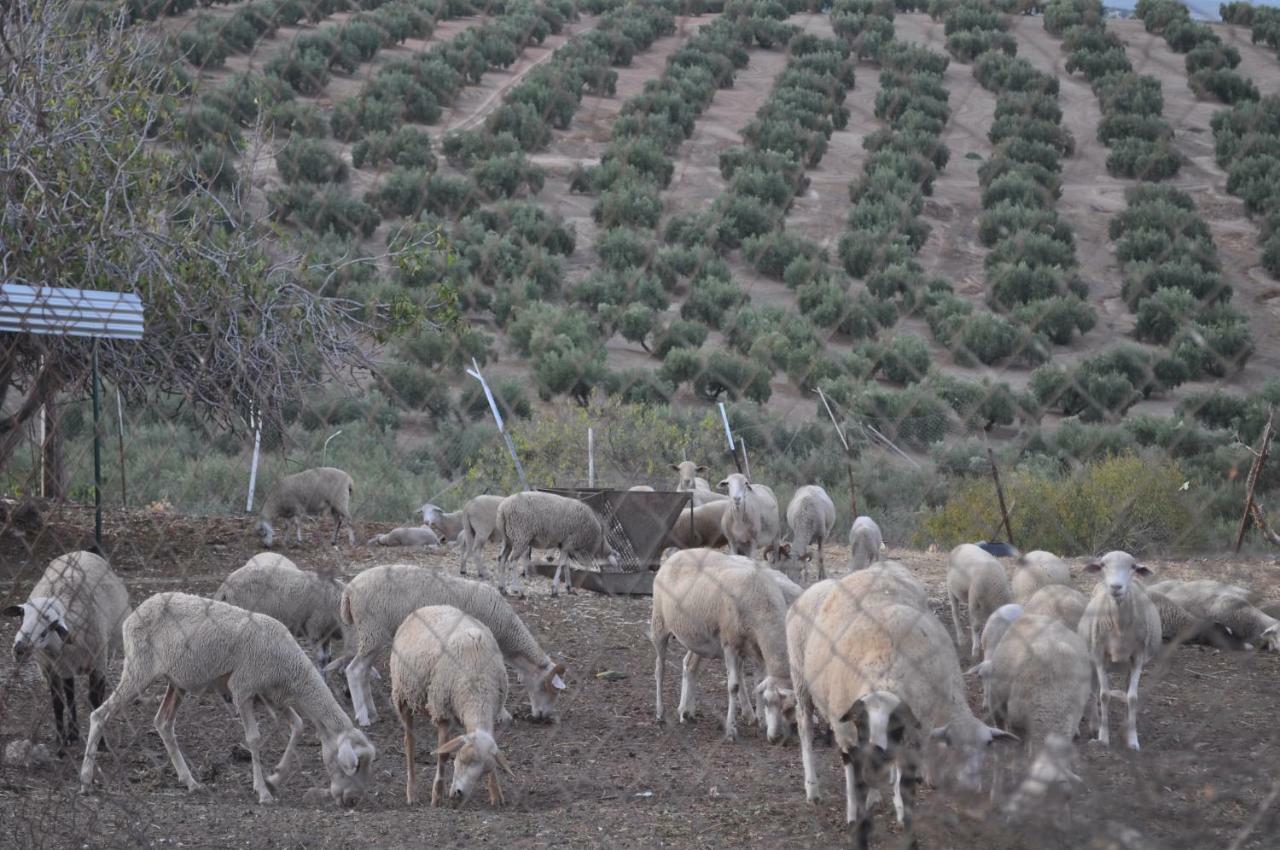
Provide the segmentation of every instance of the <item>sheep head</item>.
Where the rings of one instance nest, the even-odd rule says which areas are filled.
[[[691,461],[685,461],[671,464],[671,469],[678,473],[679,479],[676,490],[681,491],[691,491],[695,489],[695,481],[698,475],[708,473],[708,466],[695,464]]]
[[[766,733],[769,743],[774,744],[781,743],[787,736],[788,714],[794,715],[796,703],[794,692],[789,679],[766,676],[755,688],[756,694],[762,698],[766,723]]]
[[[1113,600],[1120,603],[1126,599],[1133,584],[1134,575],[1151,576],[1151,570],[1137,563],[1136,559],[1128,553],[1117,550],[1108,553],[1084,566],[1084,572],[1101,573],[1100,580],[1106,587]]]
[[[6,607],[3,612],[7,616],[23,618],[15,638],[12,651],[15,662],[22,663],[36,652],[58,652],[69,633],[65,608],[59,599],[48,597],[33,597],[23,604]]]
[[[437,750],[437,756],[453,755],[455,764],[449,794],[450,799],[457,804],[468,800],[481,780],[488,776],[492,802],[496,805],[501,804],[503,797],[495,775],[498,767],[512,775],[510,766],[490,733],[482,729],[453,738]]]
[[[739,473],[733,473],[717,484],[717,489],[725,491],[728,495],[734,511],[741,514],[748,493],[752,492],[752,487],[750,481],[746,475]]]
[[[1010,740],[1016,742],[1020,740],[1016,735],[1001,729],[987,725],[974,716],[957,719],[932,731],[931,737],[945,746],[957,757],[956,778],[961,787],[969,791],[981,790],[981,778],[988,748],[997,740]]]
[[[322,739],[322,759],[330,777],[329,795],[337,803],[345,807],[354,807],[363,796],[369,783],[372,762],[376,756],[375,748],[363,732],[351,727],[332,739]]]
[[[532,715],[535,720],[555,721],[555,703],[560,692],[566,687],[563,679],[566,669],[563,665],[548,660],[536,674],[530,676],[520,675],[528,692]]]

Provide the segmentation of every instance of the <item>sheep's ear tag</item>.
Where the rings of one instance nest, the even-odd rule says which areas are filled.
[[[353,775],[358,768],[358,758],[351,744],[349,739],[344,739],[338,750],[337,758],[339,766],[346,775]]]

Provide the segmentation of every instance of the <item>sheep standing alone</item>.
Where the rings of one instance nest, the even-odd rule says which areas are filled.
[[[104,559],[90,552],[74,551],[54,559],[46,568],[24,603],[7,607],[4,614],[22,619],[13,643],[13,657],[18,664],[33,656],[49,686],[59,750],[79,739],[75,694],[75,675],[88,675],[90,704],[95,709],[104,701],[108,663],[121,646],[122,623],[130,611],[126,587]]]
[[[737,739],[735,715],[741,714],[746,723],[756,722],[740,663],[750,658],[764,665],[765,676],[755,688],[764,703],[767,739],[773,744],[783,739],[784,696],[790,689],[785,629],[786,597],[778,581],[770,575],[773,571],[748,559],[705,549],[693,549],[675,553],[663,563],[654,579],[650,634],[655,650],[656,714],[660,723],[664,720],[663,697],[666,649],[673,636],[688,650],[683,671],[679,719],[683,722],[694,715],[697,667],[701,658],[723,658],[727,675],[728,707],[724,728],[727,740]]]
[[[1015,602],[1024,603],[1040,588],[1051,585],[1060,585],[1069,586],[1071,577],[1069,567],[1062,559],[1051,553],[1039,549],[1021,556],[1011,582],[1012,595]]]
[[[340,611],[343,622],[354,627],[355,654],[345,672],[359,725],[366,726],[377,720],[377,712],[371,697],[369,681],[374,659],[392,644],[395,632],[407,616],[419,608],[431,605],[452,605],[485,625],[493,634],[508,663],[513,666],[528,692],[533,718],[553,718],[555,697],[564,686],[565,667],[552,661],[497,590],[486,584],[447,575],[412,565],[402,564],[373,567],[354,577],[343,594]]]
[[[786,520],[792,534],[792,557],[804,563],[808,558],[808,547],[815,543],[817,548],[817,574],[819,581],[826,578],[824,555],[824,544],[830,536],[835,520],[835,505],[825,490],[818,485],[804,485],[796,490],[787,508]]]
[[[427,527],[399,527],[388,532],[377,534],[370,538],[365,545],[394,546],[424,546],[437,547],[441,545],[441,540],[435,531]]]
[[[883,536],[877,523],[869,516],[859,516],[854,520],[850,530],[851,570],[860,570],[881,559],[884,548]]]
[[[743,474],[735,473],[718,483],[718,488],[727,491],[731,504],[722,521],[722,527],[731,554],[755,557],[756,549],[764,549],[766,558],[772,557],[776,560],[779,554],[780,522],[777,499],[771,488],[760,484],[754,484]]]
[[[467,800],[481,778],[487,778],[491,804],[500,805],[504,800],[496,772],[499,767],[511,771],[493,736],[506,699],[507,675],[500,649],[488,627],[452,606],[425,606],[411,613],[395,632],[390,662],[392,699],[403,726],[406,767],[406,800],[411,806],[417,802],[413,728],[415,712],[426,713],[437,728],[437,766],[432,788],[431,805],[437,805],[444,789],[443,766],[452,754],[455,761],[450,797],[456,800]],[[464,733],[450,740],[449,734],[454,723],[463,727]]]
[[[516,572],[512,584],[510,564],[513,557],[520,559],[525,573],[531,570],[531,551],[534,547],[559,550],[556,570],[551,583],[551,596],[558,595],[558,584],[563,574],[566,592],[573,593],[565,561],[572,559],[584,564],[590,564],[598,558],[617,566],[617,555],[608,544],[604,522],[591,507],[579,500],[543,492],[521,492],[504,499],[497,511],[497,531],[503,542],[499,560],[500,571],[499,586],[502,591],[523,595],[520,571]]]
[[[123,623],[124,665],[118,687],[92,715],[89,736],[80,774],[82,791],[88,792],[94,777],[98,742],[111,715],[136,698],[153,682],[163,678],[168,685],[154,723],[181,781],[193,792],[200,787],[188,768],[174,735],[175,714],[185,694],[216,690],[228,696],[240,716],[252,762],[253,784],[260,803],[272,802],[296,765],[296,746],[304,725],[301,714],[316,724],[320,734],[323,761],[330,777],[330,796],[344,806],[353,806],[366,790],[375,753],[373,745],[340,708],[324,680],[282,623],[265,615],[253,613],[225,603],[181,593],[160,593],[143,602]],[[271,776],[264,778],[260,760],[260,737],[255,711],[255,702],[285,713],[290,726],[290,737],[283,756]]]
[[[1162,593],[1170,600],[1201,620],[1219,624],[1238,638],[1280,652],[1280,620],[1264,612],[1253,604],[1253,597],[1247,589],[1212,580],[1197,580],[1188,582],[1164,581],[1153,585],[1151,589]]]
[[[1124,693],[1128,710],[1126,722],[1127,745],[1134,750],[1139,749],[1137,730],[1138,692],[1140,677],[1146,663],[1160,651],[1162,628],[1158,612],[1135,575],[1150,575],[1150,570],[1138,564],[1131,554],[1121,551],[1113,551],[1085,566],[1085,572],[1100,572],[1101,576],[1077,628],[1087,647],[1096,672],[1099,721],[1097,741],[1109,746],[1108,701],[1113,694],[1109,684],[1108,664],[1128,666],[1129,676],[1128,689]]]
[[[332,640],[345,637],[345,629],[339,615],[339,607],[345,584],[338,579],[299,569],[290,560],[268,553],[260,553],[227,577],[212,597],[217,600],[275,618],[285,625],[295,637],[304,637],[319,647],[317,659],[322,667],[329,663]],[[344,649],[350,650],[344,639]]]
[[[1070,629],[1075,631],[1088,603],[1088,599],[1083,593],[1065,585],[1051,584],[1036,590],[1023,605],[1023,613],[1050,616],[1059,620]]]
[[[992,613],[1001,606],[1010,602],[1012,593],[1004,568],[997,559],[975,544],[960,544],[949,553],[947,581],[948,596],[957,644],[963,641],[957,602],[964,602],[968,609],[971,638],[971,657],[977,657],[980,649],[979,631]]]
[[[336,546],[339,532],[345,521],[350,545],[355,546],[355,537],[350,514],[350,501],[353,491],[352,477],[342,470],[331,467],[318,467],[287,476],[280,481],[263,506],[259,526],[264,546],[271,547],[275,534],[274,524],[291,519],[295,522],[298,543],[302,543],[302,520],[304,516],[330,513],[335,522],[331,543]]]

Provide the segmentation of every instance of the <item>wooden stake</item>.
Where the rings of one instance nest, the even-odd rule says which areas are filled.
[[[850,492],[850,503],[852,516],[856,519],[859,515],[857,505],[854,470],[853,465],[853,455],[843,430],[837,421],[823,390],[819,387],[816,391],[819,395],[845,451],[846,457],[846,468],[848,476]]]
[[[998,498],[999,506],[1009,545],[1016,548],[1008,512],[996,462],[992,449],[988,447],[987,452]]]
[[[1255,514],[1254,494],[1258,479],[1269,454],[1270,446],[1274,436],[1274,408],[1271,408],[1262,435],[1260,447],[1255,456],[1246,480],[1246,495],[1243,514],[1239,526],[1234,548],[1234,552],[1239,552],[1251,519],[1258,519],[1261,515],[1260,511]],[[1259,523],[1259,527],[1265,531],[1265,523]]]

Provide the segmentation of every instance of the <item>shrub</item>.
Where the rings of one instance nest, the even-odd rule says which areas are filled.
[[[447,384],[433,373],[411,365],[391,364],[382,368],[383,376],[389,389],[389,396],[407,408],[417,410],[427,410],[437,416],[447,415],[450,404],[450,398]]]
[[[616,326],[618,333],[625,339],[638,344],[648,352],[649,348],[646,342],[648,336],[653,330],[656,324],[656,312],[648,306],[641,304],[632,304],[625,308],[617,317]]]
[[[921,337],[913,334],[902,334],[892,338],[881,354],[880,367],[887,380],[901,384],[917,383],[926,375],[930,366],[931,358],[928,346]]]
[[[709,355],[702,369],[693,379],[694,392],[706,401],[718,401],[722,395],[733,401],[744,398],[760,403],[767,402],[771,394],[770,380],[772,372],[758,362],[723,350],[716,350]]]
[[[1159,290],[1143,300],[1138,308],[1135,335],[1140,340],[1162,345],[1167,344],[1181,327],[1195,317],[1199,308],[1199,303],[1193,294],[1184,288],[1173,287]]]
[[[690,348],[676,347],[668,350],[663,357],[663,363],[659,370],[659,376],[665,381],[676,387],[682,384],[693,382],[702,371],[702,356],[696,349]]]
[[[710,276],[704,276],[693,280],[687,296],[681,308],[681,317],[687,320],[699,321],[713,328],[719,328],[728,314],[747,299],[746,295],[732,279]]]
[[[748,238],[743,244],[743,254],[761,273],[776,280],[782,280],[789,265],[797,259],[801,258],[826,260],[825,252],[816,242],[777,230],[761,236]]]
[[[1012,356],[1018,349],[1021,335],[1016,327],[1005,318],[988,313],[982,313],[969,316],[959,325],[959,333],[952,343],[962,351],[970,355],[983,364],[989,365]]]
[[[601,233],[596,242],[596,250],[606,268],[617,271],[624,271],[634,268],[643,268],[649,259],[650,237],[641,231],[626,227],[617,227]]]
[[[668,405],[676,390],[675,385],[663,378],[659,373],[646,369],[631,369],[608,375],[605,380],[606,391],[609,395],[618,397],[623,403],[631,405]]]
[[[1188,82],[1192,90],[1201,98],[1213,97],[1225,104],[1233,104],[1243,101],[1258,101],[1261,96],[1259,90],[1252,80],[1246,79],[1236,72],[1227,68],[1206,68],[1195,72],[1190,75]]]
[[[1035,332],[1042,333],[1052,342],[1059,345],[1068,344],[1076,332],[1085,334],[1096,325],[1097,317],[1092,306],[1080,298],[1071,296],[1057,296],[1030,302],[1014,310],[1014,318]]]
[[[414,216],[424,208],[431,175],[427,169],[396,168],[382,179],[375,188],[371,189],[366,195],[366,200],[384,216],[395,214],[406,218]]]
[[[1181,166],[1181,157],[1167,140],[1151,141],[1132,137],[1118,141],[1112,149],[1106,161],[1107,170],[1114,176],[1156,181],[1167,179],[1177,174]]]
[[[345,163],[321,140],[309,138],[292,138],[281,150],[276,159],[277,167],[283,180],[288,183],[305,182],[321,184],[326,183],[340,183],[346,181],[349,171]]]
[[[653,228],[657,226],[662,213],[662,205],[657,188],[650,184],[629,181],[617,184],[599,197],[592,209],[592,217],[601,226],[607,228],[622,226]]]
[[[677,348],[696,349],[701,347],[709,334],[709,328],[701,322],[673,319],[653,334],[653,352],[657,357],[665,359],[670,351]]]

